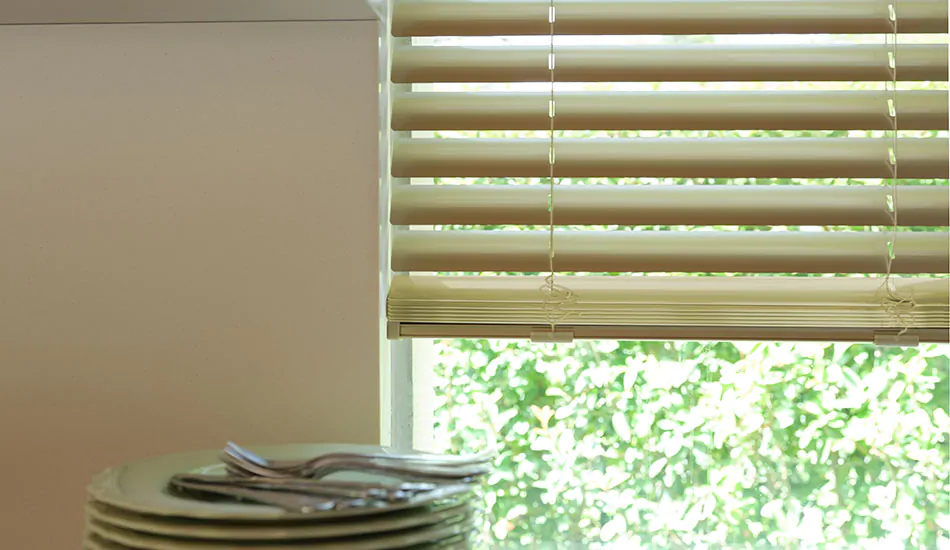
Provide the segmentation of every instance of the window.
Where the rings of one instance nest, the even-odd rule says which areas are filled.
[[[843,548],[946,548],[950,540],[948,449],[950,426],[950,347],[926,344],[918,348],[881,348],[871,344],[579,341],[569,344],[535,344],[519,340],[452,340],[435,342],[435,358],[419,367],[433,370],[433,379],[417,381],[416,399],[431,403],[434,415],[416,418],[434,430],[416,444],[431,450],[457,452],[481,449],[486,439],[498,441],[504,449],[486,488],[485,547],[598,548]]]
[[[489,538],[517,546],[536,543],[663,547],[901,545],[934,547],[948,543],[948,371],[947,348],[948,312],[946,8],[942,2],[811,1],[720,1],[554,2],[554,240],[556,281],[574,293],[575,301],[548,303],[539,294],[548,268],[550,79],[548,1],[401,0],[394,11],[392,176],[393,268],[389,310],[393,337],[435,337],[434,380],[417,390],[434,401],[432,444],[442,449],[472,449],[487,437],[503,441],[506,449],[487,490]],[[550,321],[574,343],[537,345],[523,339],[544,335]],[[924,342],[916,348],[874,346],[900,335],[899,343]]]

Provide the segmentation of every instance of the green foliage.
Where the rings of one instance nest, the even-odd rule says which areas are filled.
[[[488,534],[499,543],[519,547],[547,541],[559,549],[574,543],[623,547],[837,547],[848,545],[927,548],[946,547],[950,523],[950,432],[950,363],[945,345],[903,350],[856,344],[593,342],[543,346],[519,342],[476,340],[439,341],[437,439],[446,451],[479,450],[487,439],[501,443],[504,449],[486,486]]]

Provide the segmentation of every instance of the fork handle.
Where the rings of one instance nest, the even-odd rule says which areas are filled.
[[[341,504],[348,504],[344,501],[324,498],[313,495],[305,495],[273,491],[223,486],[201,483],[194,483],[179,479],[173,478],[170,483],[174,487],[196,494],[210,494],[229,497],[233,499],[249,501],[277,507],[291,513],[307,513],[313,511],[334,509]]]
[[[488,472],[484,469],[472,469],[466,470],[458,468],[442,468],[430,467],[422,468],[405,465],[388,464],[376,461],[346,462],[341,461],[327,464],[308,470],[300,472],[301,477],[320,479],[337,472],[352,471],[370,472],[397,477],[401,479],[416,481],[444,482],[448,481],[465,482]]]

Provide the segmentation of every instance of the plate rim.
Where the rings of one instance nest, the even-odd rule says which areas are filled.
[[[462,518],[453,522],[443,522],[408,532],[397,531],[383,534],[378,537],[355,537],[350,540],[342,539],[298,541],[286,541],[288,544],[276,544],[272,541],[256,541],[260,544],[242,544],[241,548],[247,550],[378,550],[397,547],[409,547],[437,542],[473,531],[475,527],[474,514],[467,514]],[[228,550],[235,541],[221,541],[168,538],[131,531],[108,525],[103,530],[101,523],[87,518],[85,527],[88,532],[110,543],[129,548],[148,548],[152,550]],[[189,546],[179,546],[182,542]]]
[[[149,457],[106,469],[93,477],[87,488],[87,493],[91,499],[125,511],[149,515],[206,520],[279,521],[308,521],[320,519],[355,517],[381,514],[420,507],[440,499],[419,498],[414,500],[394,503],[381,507],[349,508],[338,510],[318,510],[306,513],[289,512],[275,507],[252,503],[210,502],[176,497],[167,492],[167,480],[176,474],[219,465],[219,449],[169,454]],[[250,447],[252,451],[263,456],[294,456],[305,458],[328,452],[341,451],[370,452],[394,452],[390,448],[374,445],[307,443],[286,444]],[[162,479],[159,486],[148,488],[170,501],[166,504],[136,500],[123,493],[120,484],[124,476],[142,475],[141,470],[158,469],[151,474]]]
[[[394,518],[387,518],[385,514],[367,521],[352,521],[350,529],[346,529],[342,524],[319,520],[313,523],[297,521],[279,526],[265,522],[220,524],[198,523],[191,525],[162,525],[162,521],[185,523],[194,519],[165,516],[155,516],[119,509],[97,501],[87,501],[85,508],[86,517],[123,529],[154,535],[224,541],[280,541],[309,539],[313,540],[387,533],[431,525],[471,513],[472,509],[470,499],[464,498],[449,503],[443,508],[428,512],[412,509],[405,511],[414,513]],[[116,518],[112,513],[135,515],[141,518]],[[103,511],[95,506],[113,508]],[[291,531],[302,531],[294,536]],[[377,525],[376,529],[365,527]]]

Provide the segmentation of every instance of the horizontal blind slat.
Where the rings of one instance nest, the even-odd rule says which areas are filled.
[[[705,305],[717,308],[724,306],[775,306],[789,308],[808,308],[875,307],[879,306],[884,277],[843,277],[819,278],[776,276],[772,277],[614,276],[562,276],[560,281],[585,297],[576,306],[625,304],[634,307],[649,305]],[[422,301],[434,304],[468,302],[528,304],[543,312],[543,305],[533,293],[545,282],[543,276],[500,276],[494,277],[462,276],[399,275],[393,278],[390,302]],[[895,291],[912,298],[921,306],[934,306],[950,308],[950,281],[946,278],[901,277],[892,279]]]
[[[798,326],[792,327],[747,326],[725,327],[716,324],[701,326],[628,326],[612,325],[600,326],[559,324],[557,330],[570,333],[575,339],[639,340],[740,341],[744,340],[757,341],[873,342],[878,334],[897,334],[898,330],[887,328],[860,328],[825,326],[805,327]],[[533,325],[423,323],[396,324],[399,332],[395,337],[416,338],[465,338],[530,339],[533,333],[550,331],[550,326],[539,322]],[[904,336],[917,337],[921,343],[945,343],[950,341],[950,332],[945,328],[929,329],[925,328],[907,330]]]
[[[631,138],[627,139],[562,139],[557,141],[555,175],[563,177],[793,178],[887,178],[892,174],[886,160],[891,140],[868,138]],[[548,160],[549,142],[543,139],[438,139],[405,138],[395,140],[393,146],[392,177],[547,177],[549,170]],[[950,155],[947,138],[904,138],[899,141],[899,177],[904,178],[947,178],[950,173]]]
[[[893,128],[887,105],[892,93],[880,91],[829,91],[757,92],[698,91],[694,92],[560,92],[556,94],[557,115],[555,120],[557,130],[728,130],[732,129],[783,130],[880,130]],[[392,129],[398,131],[425,130],[548,130],[549,124],[549,93],[475,93],[411,92],[395,95],[392,107]],[[903,91],[898,94],[898,123],[901,130],[946,130],[948,126],[948,93],[944,91]]]
[[[681,34],[741,34],[888,33],[887,0],[630,0],[624,1],[558,0],[556,33],[568,35]],[[470,0],[397,0],[393,15],[392,30],[393,36],[451,36],[546,35],[549,31],[547,0],[474,1]],[[943,0],[900,0],[900,32],[917,33],[947,33],[947,3]]]
[[[562,231],[555,234],[555,270],[565,272],[831,273],[885,273],[888,234],[879,232],[833,232],[752,231],[736,232],[704,231]],[[548,270],[547,231],[462,231],[398,230],[393,233],[392,266],[393,271],[473,272],[542,272]],[[906,232],[899,235],[892,273],[950,273],[950,234],[943,232]]]
[[[764,46],[715,44],[711,45],[645,45],[614,47],[561,46],[557,48],[556,80],[562,82],[785,81],[888,81],[892,78],[888,66],[889,47],[883,44],[837,45],[780,45]],[[450,47],[401,45],[393,49],[391,78],[394,83],[457,82],[543,82],[549,80],[548,47]],[[897,75],[900,80],[947,80],[948,55],[946,46],[937,44],[904,44],[897,48]]]
[[[555,224],[562,225],[887,225],[892,223],[886,201],[891,189],[883,186],[773,186],[711,185],[693,186],[653,185],[561,185],[556,190]],[[548,187],[541,185],[412,185],[393,187],[391,194],[391,223],[398,225],[545,225],[549,223],[547,205]],[[946,186],[899,186],[897,190],[899,209],[898,222],[904,226],[950,226],[950,189]]]

